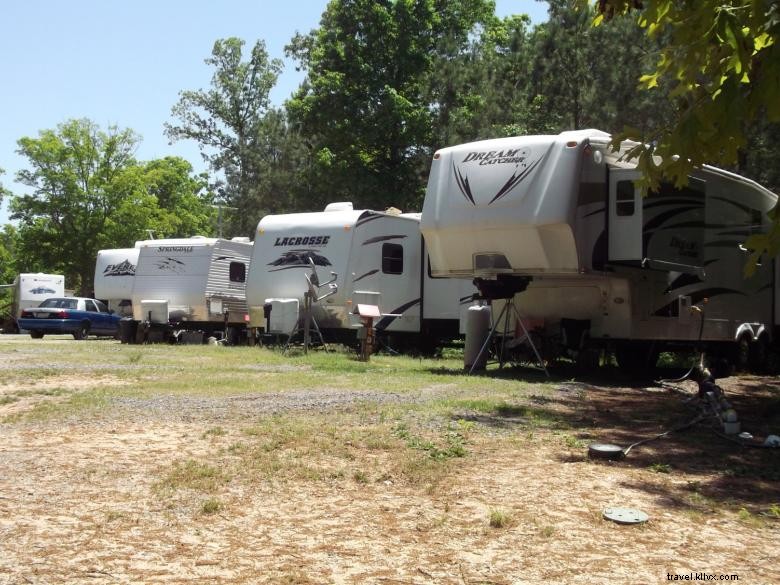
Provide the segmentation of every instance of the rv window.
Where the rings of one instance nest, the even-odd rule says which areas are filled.
[[[246,281],[246,267],[244,263],[238,262],[231,262],[229,269],[229,278],[231,282],[238,282],[242,283]]]
[[[616,202],[616,216],[630,216],[634,214],[635,210],[635,190],[633,181],[620,181],[617,183]]]
[[[386,274],[403,274],[403,246],[398,244],[384,243],[382,249],[382,272]]]

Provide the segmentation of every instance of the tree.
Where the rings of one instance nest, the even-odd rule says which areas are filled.
[[[12,283],[17,273],[15,262],[16,235],[16,230],[12,224],[4,224],[0,230],[0,285],[3,285]],[[10,313],[10,307],[12,299],[12,288],[0,288],[0,326],[2,326],[5,316]]]
[[[206,176],[194,176],[191,164],[180,157],[168,157],[129,166],[113,185],[120,199],[116,211],[107,221],[103,235],[104,247],[114,247],[113,242],[126,242],[129,246],[137,239],[146,235],[147,230],[153,231],[156,237],[210,235],[214,233],[213,195],[208,189]]]
[[[638,140],[638,145],[630,154],[644,173],[644,187],[655,187],[663,176],[682,186],[693,167],[706,163],[728,166],[735,165],[740,161],[740,152],[748,143],[751,123],[764,118],[772,123],[780,122],[780,6],[775,0],[698,0],[694,3],[669,0],[597,0],[599,13],[596,24],[620,14],[635,13],[638,23],[650,38],[668,35],[654,69],[649,70],[638,82],[645,91],[655,91],[664,86],[673,100],[674,119],[670,124],[647,134],[629,127],[615,137],[616,141],[627,138]],[[774,255],[780,250],[780,210],[772,211],[774,226],[769,234],[754,236],[746,244],[755,251],[756,260],[765,250]]]
[[[287,54],[295,58],[307,73],[306,81],[287,104],[291,120],[310,143],[313,168],[312,196],[320,203],[335,196],[352,200],[358,205],[379,208],[390,206],[417,208],[422,200],[424,184],[422,177],[427,169],[432,148],[435,117],[445,111],[440,107],[445,96],[430,89],[431,73],[444,56],[454,57],[467,45],[477,23],[490,17],[495,9],[493,3],[486,0],[334,0],[328,4],[319,28],[306,35],[297,35],[287,47]]]
[[[17,270],[25,271],[63,272],[69,285],[83,294],[90,294],[96,254],[99,249],[131,246],[135,240],[145,238],[147,229],[156,229],[159,235],[190,235],[192,229],[202,230],[211,216],[208,197],[202,193],[204,181],[191,178],[191,165],[182,159],[171,158],[139,165],[132,156],[140,138],[131,130],[112,126],[105,132],[88,119],[66,121],[55,129],[41,131],[38,138],[25,137],[18,141],[19,153],[27,158],[30,168],[17,172],[17,180],[31,189],[32,193],[13,197],[10,202],[11,218],[19,221],[16,255]]]
[[[0,203],[1,205],[5,195],[9,195],[11,193],[6,189],[4,188],[2,182],[0,182]],[[5,171],[1,166],[0,168],[0,176],[2,176],[5,172]]]
[[[644,67],[650,66],[655,61],[660,46],[656,39],[647,39],[631,17],[617,15],[607,27],[591,27],[594,11],[575,0],[549,0],[549,21],[537,26],[530,41],[533,48],[530,97],[538,103],[537,117],[545,123],[547,131],[556,132],[567,129],[600,128],[609,131],[618,131],[628,124],[649,132],[664,124],[668,118],[667,96],[664,92],[644,93],[637,91],[636,86]]]
[[[215,68],[210,90],[182,91],[178,102],[172,109],[173,116],[178,119],[178,125],[166,124],[166,133],[171,140],[191,139],[197,142],[205,159],[214,171],[225,173],[227,204],[238,207],[239,228],[247,229],[247,220],[251,218],[252,202],[261,206],[272,206],[267,197],[259,197],[258,189],[259,170],[267,160],[263,158],[264,127],[269,109],[269,93],[275,84],[282,67],[280,59],[270,59],[263,41],[256,41],[248,61],[242,61],[243,39],[230,38],[215,41],[211,57],[204,61]]]

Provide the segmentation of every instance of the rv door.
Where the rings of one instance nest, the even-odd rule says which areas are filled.
[[[640,175],[635,169],[611,169],[609,176],[609,217],[608,252],[610,261],[636,264],[648,269],[683,272],[704,276],[704,251],[706,182],[690,176],[686,186],[678,189],[669,183],[661,183],[658,190],[650,192],[643,198],[640,189],[634,184]]]
[[[643,220],[641,192],[634,182],[641,176],[635,169],[611,169],[609,175],[608,253],[610,261],[632,261],[641,262],[643,258]]]

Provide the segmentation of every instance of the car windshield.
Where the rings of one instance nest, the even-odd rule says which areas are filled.
[[[78,302],[77,299],[67,298],[51,298],[43,301],[38,307],[45,308],[75,309],[77,309]]]

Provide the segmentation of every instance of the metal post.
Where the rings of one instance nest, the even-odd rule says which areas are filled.
[[[304,295],[304,353],[307,354],[310,343],[310,331],[311,309],[311,294],[307,291]]]

